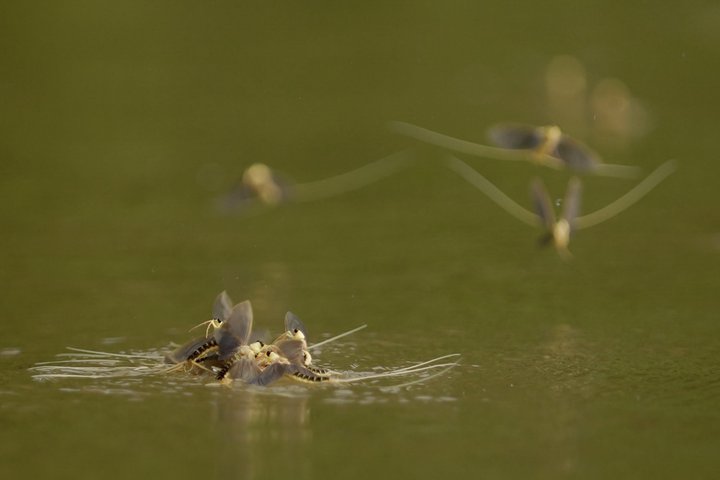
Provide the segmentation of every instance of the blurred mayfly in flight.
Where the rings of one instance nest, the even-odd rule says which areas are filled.
[[[576,173],[621,177],[637,177],[641,170],[633,166],[606,164],[601,160],[600,156],[584,144],[562,132],[558,126],[543,126],[539,127],[519,124],[498,124],[488,130],[488,137],[496,146],[488,146],[452,137],[404,122],[390,122],[390,128],[397,133],[443,148],[464,154],[506,160],[526,161],[559,170],[566,169]]]
[[[551,243],[563,258],[571,257],[568,247],[571,235],[575,232],[577,227],[576,223],[580,209],[580,201],[582,186],[580,181],[577,177],[573,177],[569,180],[560,218],[556,217],[550,196],[542,181],[538,178],[534,179],[531,185],[531,195],[535,212],[546,232],[540,239],[540,244],[545,245]]]
[[[382,158],[351,171],[313,182],[303,183],[296,183],[290,179],[276,172],[267,165],[260,163],[253,164],[244,171],[240,183],[230,192],[221,198],[221,206],[226,210],[258,205],[275,206],[283,203],[312,201],[335,196],[364,187],[391,175],[409,166],[412,159],[407,149]]]
[[[556,219],[550,197],[541,180],[535,179],[531,185],[531,195],[535,212],[529,211],[517,203],[469,165],[456,157],[449,155],[447,159],[447,166],[484,193],[497,204],[517,219],[532,226],[539,224],[546,229],[546,233],[541,239],[541,243],[546,244],[552,242],[562,257],[568,258],[570,253],[567,247],[571,236],[575,231],[599,224],[617,215],[641,199],[675,170],[675,162],[672,160],[665,162],[629,191],[603,208],[579,217],[582,186],[578,177],[572,177],[569,181],[561,215]]]

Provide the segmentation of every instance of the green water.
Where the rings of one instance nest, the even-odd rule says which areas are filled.
[[[317,478],[714,478],[720,465],[719,311],[720,217],[717,204],[720,47],[720,9],[706,1],[665,4],[454,2],[274,5],[263,2],[122,2],[7,2],[0,9],[0,301],[0,477],[5,478],[270,478],[278,475]],[[499,121],[558,122],[569,131],[582,132],[582,125],[560,121],[547,102],[544,83],[546,65],[558,54],[573,55],[586,69],[588,90],[605,78],[620,78],[645,109],[647,130],[620,145],[584,135],[610,162],[639,165],[647,172],[671,157],[678,160],[678,171],[638,204],[607,222],[579,233],[571,242],[572,262],[535,245],[540,232],[518,222],[438,162],[437,152],[422,147],[412,168],[370,186],[333,198],[243,214],[224,215],[215,205],[251,162],[264,162],[303,183],[343,173],[417,143],[386,131],[386,121],[401,120],[479,142],[488,126]],[[367,323],[369,327],[321,353],[318,362],[344,369],[402,366],[448,353],[462,353],[461,365],[442,377],[394,393],[363,385],[338,388],[273,387],[261,392],[207,387],[200,379],[176,377],[104,382],[89,380],[33,382],[28,368],[73,346],[111,351],[160,349],[188,338],[187,328],[208,318],[212,298],[224,288],[237,300],[252,300],[258,327],[278,331],[285,311],[294,310],[319,338]],[[463,157],[516,200],[526,204],[529,179],[541,174],[553,192],[562,192],[568,175],[529,165]],[[631,188],[635,181],[586,177],[584,211],[598,209]]]

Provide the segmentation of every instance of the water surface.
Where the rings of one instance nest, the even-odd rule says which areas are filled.
[[[0,474],[4,478],[127,478],[131,476],[253,478],[294,475],[298,478],[446,477],[517,478],[713,478],[720,434],[718,366],[720,231],[715,180],[720,173],[716,156],[720,10],[704,2],[635,6],[481,3],[339,6],[325,1],[309,5],[141,3],[50,5],[43,8],[11,1],[0,16],[2,127],[0,137],[0,295],[3,317],[0,327]],[[597,148],[612,163],[639,165],[647,172],[669,158],[678,159],[678,171],[640,203],[610,221],[579,233],[571,244],[571,263],[535,245],[539,233],[516,221],[438,162],[438,152],[392,134],[384,124],[397,119],[479,142],[494,122],[558,123]],[[396,392],[384,392],[372,385],[333,388],[283,385],[265,390],[212,388],[199,378],[157,377],[131,380],[34,382],[28,368],[73,346],[110,351],[155,350],[188,339],[187,329],[208,318],[213,297],[225,288],[235,300],[251,299],[259,327],[277,331],[287,310],[298,313],[318,339],[366,323],[370,327],[322,352],[317,361],[346,369],[400,366],[452,352],[462,353],[461,365],[442,377]],[[334,198],[242,214],[217,211],[216,199],[231,190],[248,164],[263,161],[303,183],[348,171],[407,147],[416,147],[414,167],[368,187]],[[619,79],[643,109],[643,130],[610,135],[584,100],[563,104],[549,97],[544,83],[548,65],[560,54],[573,56],[585,69],[585,99],[603,79]],[[553,192],[562,192],[569,176],[529,165],[463,157],[517,201],[527,203],[529,179],[540,174]],[[631,188],[634,181],[587,177],[583,210],[598,209]]]

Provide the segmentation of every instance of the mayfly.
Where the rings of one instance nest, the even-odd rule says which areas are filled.
[[[500,124],[488,129],[488,137],[494,144],[502,148],[527,151],[536,162],[542,164],[550,158],[559,160],[562,167],[577,173],[587,173],[599,175],[625,177],[636,177],[640,172],[639,168],[632,166],[607,164],[602,161],[598,154],[581,142],[566,134],[557,125],[543,126],[535,126],[519,124]]]
[[[531,187],[531,193],[536,212],[529,211],[513,200],[478,172],[461,160],[449,154],[447,158],[447,166],[484,193],[497,204],[517,219],[534,227],[539,223],[546,229],[545,242],[552,241],[562,256],[568,256],[567,248],[571,234],[575,231],[599,224],[617,215],[641,199],[675,170],[675,161],[671,160],[662,164],[628,192],[604,207],[586,215],[578,216],[580,208],[581,182],[575,177],[570,179],[565,199],[563,213],[556,221],[551,202],[542,182],[535,180]]]
[[[581,183],[577,177],[572,177],[569,181],[560,217],[556,218],[550,197],[542,181],[538,177],[531,183],[531,195],[534,206],[535,212],[546,232],[540,239],[542,246],[551,242],[563,259],[572,257],[568,249],[571,235],[575,232],[577,218],[580,209]]]
[[[248,343],[252,328],[253,317],[251,302],[247,300],[234,306],[227,316],[207,338],[202,347],[193,351],[184,359],[178,352],[187,352],[191,350],[186,346],[181,347],[168,357],[185,363],[189,362],[191,367],[200,366],[204,369],[209,369],[213,367],[228,368],[238,352],[252,351]],[[187,345],[191,345],[200,341],[195,339]]]
[[[308,340],[308,334],[305,326],[298,316],[288,310],[285,316],[284,323],[285,331],[271,343],[283,351],[289,347],[294,349],[295,341],[299,342],[301,346],[301,351],[297,353],[293,350],[289,350],[284,356],[299,367],[319,376],[327,376],[330,372],[330,370],[312,365],[312,359],[307,342]]]
[[[196,326],[193,329],[203,325],[207,325],[205,336],[194,339],[179,347],[172,352],[166,355],[166,362],[175,364],[189,361],[192,362],[201,358],[217,349],[217,340],[214,334],[210,334],[210,328],[216,330],[220,328],[223,322],[229,317],[232,310],[232,301],[226,291],[222,291],[216,298],[213,304],[211,319]]]
[[[256,163],[247,168],[243,173],[240,184],[233,190],[221,199],[223,207],[227,209],[250,206],[258,204],[273,206],[288,202],[301,202],[318,200],[342,194],[369,185],[393,174],[409,166],[411,161],[408,149],[387,156],[351,171],[320,180],[306,183],[296,183],[288,178],[276,172],[266,164]]]
[[[580,142],[565,134],[556,126],[537,127],[519,124],[499,124],[488,131],[489,139],[497,146],[489,146],[456,138],[411,124],[397,121],[390,123],[390,128],[394,131],[408,137],[458,153],[502,160],[527,161],[558,170],[567,169],[576,173],[623,177],[636,177],[640,172],[639,168],[632,166],[607,164],[602,162],[599,155]]]

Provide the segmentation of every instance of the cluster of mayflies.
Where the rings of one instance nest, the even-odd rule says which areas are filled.
[[[211,382],[227,386],[236,383],[260,386],[266,386],[284,379],[293,382],[335,385],[404,377],[416,377],[400,384],[386,385],[382,388],[396,388],[422,382],[442,374],[458,364],[454,359],[460,354],[449,354],[401,368],[367,372],[341,371],[317,365],[311,353],[320,347],[363,329],[364,325],[316,343],[308,343],[308,332],[300,318],[288,311],[284,320],[284,331],[268,344],[252,337],[253,311],[249,300],[234,304],[224,290],[217,297],[213,305],[213,318],[197,326],[206,325],[205,335],[192,339],[162,356],[143,354],[119,354],[77,349],[71,354],[62,354],[71,359],[54,362],[43,362],[31,368],[37,380],[64,378],[108,378],[183,373],[206,376]]]
[[[206,336],[193,339],[166,355],[165,362],[175,365],[169,370],[181,370],[207,374],[219,382],[226,384],[238,381],[247,384],[265,386],[284,378],[305,383],[348,383],[374,379],[404,376],[435,370],[436,375],[456,366],[456,362],[444,363],[439,362],[458,355],[447,355],[405,368],[383,372],[357,375],[319,366],[315,363],[311,352],[320,346],[361,330],[365,325],[318,343],[308,344],[308,331],[298,316],[291,312],[286,313],[284,321],[284,331],[271,342],[267,344],[258,339],[252,340],[253,313],[251,303],[247,300],[232,306],[232,302],[226,292],[221,292],[215,300],[213,311],[214,318],[202,324],[207,324]]]

